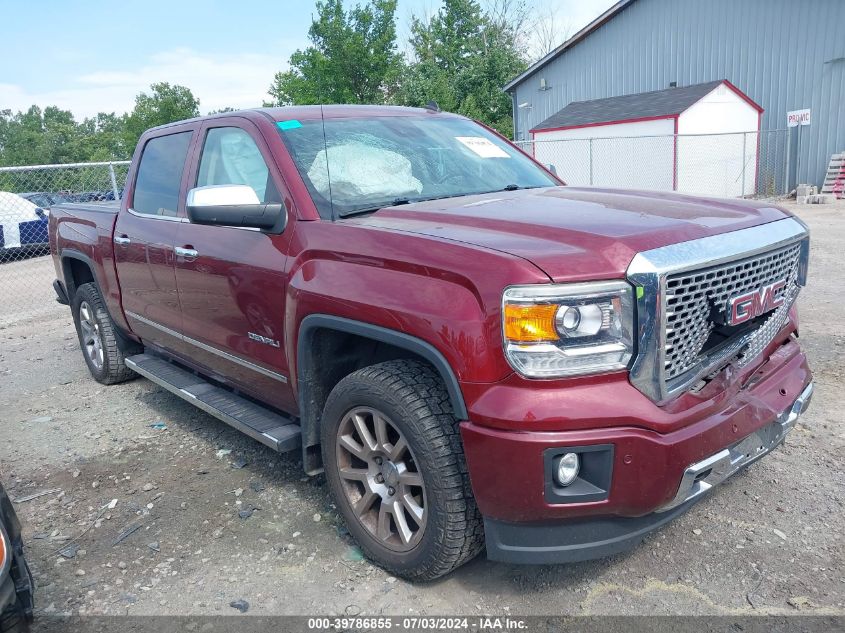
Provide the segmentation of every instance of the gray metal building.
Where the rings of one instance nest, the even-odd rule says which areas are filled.
[[[504,87],[512,96],[516,140],[527,140],[529,130],[572,102],[644,92],[717,80],[726,78],[764,108],[761,130],[785,129],[788,111],[811,108],[812,124],[791,132],[791,180],[821,185],[831,154],[845,151],[845,0],[622,0]]]

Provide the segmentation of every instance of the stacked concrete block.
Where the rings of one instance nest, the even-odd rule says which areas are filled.
[[[833,154],[831,158],[822,188],[822,194],[829,194],[841,199],[845,199],[845,152],[837,154]]]

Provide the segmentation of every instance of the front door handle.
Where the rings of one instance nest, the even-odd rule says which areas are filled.
[[[194,261],[198,256],[198,251],[192,248],[188,247],[174,247],[174,251],[177,257],[181,257],[186,261]]]
[[[121,246],[127,246],[131,243],[131,239],[125,235],[120,236],[114,236],[114,243]]]

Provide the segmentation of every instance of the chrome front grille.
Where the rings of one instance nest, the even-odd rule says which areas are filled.
[[[799,242],[786,247],[739,261],[690,272],[667,275],[666,290],[665,363],[666,379],[671,381],[696,366],[702,349],[715,327],[711,314],[714,308],[724,309],[730,298],[738,294],[755,290],[781,279],[787,279],[787,285],[778,291],[776,297],[784,300],[782,306],[776,310],[759,329],[760,334],[771,333],[768,341],[756,346],[759,353],[777,332],[768,327],[769,321],[780,321],[779,316],[786,316],[789,307],[797,293],[797,278],[801,246]],[[756,336],[763,340],[767,336]]]
[[[809,240],[805,226],[793,217],[750,228],[659,248],[637,254],[628,268],[627,277],[637,288],[637,312],[638,350],[630,371],[631,383],[654,401],[663,403],[687,390],[701,379],[730,363],[742,367],[758,357],[788,321],[789,309],[806,280]],[[730,299],[744,293],[754,292],[783,278],[787,284],[777,291],[776,298],[783,298],[782,304],[756,321],[756,327],[721,328],[716,321],[722,322]]]

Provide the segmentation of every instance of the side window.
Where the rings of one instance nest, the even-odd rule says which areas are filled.
[[[177,216],[180,186],[191,138],[193,133],[189,131],[166,136],[156,137],[147,142],[142,154],[135,185],[132,207],[137,213],[162,216]]]
[[[202,152],[196,186],[237,184],[250,186],[255,192],[262,203],[279,202],[280,198],[273,183],[269,169],[257,145],[250,135],[242,129],[233,127],[211,128],[207,133]]]

